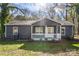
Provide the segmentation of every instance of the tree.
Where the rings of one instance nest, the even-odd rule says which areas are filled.
[[[26,20],[25,16],[19,15],[18,15],[13,19],[16,20]]]
[[[5,21],[7,20],[10,15],[9,11],[12,9],[18,9],[19,10],[24,14],[22,10],[15,6],[10,6],[10,4],[8,3],[2,3],[0,4],[1,10],[0,18],[1,20],[0,19],[1,25],[1,38],[5,37],[4,36],[5,28],[4,24],[7,23]]]
[[[76,8],[76,13],[78,24],[78,35],[79,33],[79,3],[75,3],[74,5]]]
[[[69,5],[70,9],[69,8],[68,12],[70,15],[70,19],[71,17],[70,21],[71,19],[74,24],[75,25],[74,30],[76,35],[79,34],[79,4],[77,3],[72,3],[70,7]],[[70,12],[69,13],[69,11],[70,11]]]
[[[66,4],[66,10],[67,8],[66,13],[66,20],[72,22],[74,25],[74,29],[73,32],[74,30],[74,34],[77,34],[78,30],[77,31],[78,26],[77,15],[76,11],[76,7],[75,4],[72,3],[68,4],[70,3]]]
[[[55,9],[57,6],[56,2],[55,4],[47,4],[46,6],[46,10],[48,17],[52,18],[53,19],[54,18],[56,11],[55,13]]]

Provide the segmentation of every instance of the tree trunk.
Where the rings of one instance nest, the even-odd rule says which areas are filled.
[[[66,21],[68,21],[67,16],[67,6],[66,9]]]
[[[4,21],[2,19],[1,24],[1,39],[4,39],[4,34],[5,30]]]
[[[78,36],[79,34],[79,21],[78,23]]]
[[[7,9],[8,3],[2,3],[1,8],[1,39],[4,39],[5,28],[5,24],[4,26],[5,23],[6,18],[7,20],[8,12],[8,7]]]

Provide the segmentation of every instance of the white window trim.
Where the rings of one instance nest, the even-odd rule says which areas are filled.
[[[40,34],[43,33],[43,27],[39,27],[41,26],[37,27],[39,26],[35,27],[35,32],[36,34]],[[39,28],[39,31],[36,31],[37,28]],[[42,32],[41,33],[40,28],[42,28]]]
[[[46,26],[45,30],[46,28],[46,34],[54,34],[54,31],[53,32],[53,33],[48,33],[48,27],[49,27],[51,26]],[[51,28],[54,30],[54,28],[53,25]]]
[[[13,29],[12,33],[14,30],[13,28],[16,27],[18,31],[18,27],[16,26],[15,26],[11,29]],[[13,35],[17,35],[15,34],[13,33]]]
[[[33,30],[34,26],[31,26],[31,39],[33,39],[32,35],[45,35],[45,33],[33,33]]]

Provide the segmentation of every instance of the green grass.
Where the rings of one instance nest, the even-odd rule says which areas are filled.
[[[0,51],[5,50],[3,51],[8,50],[16,49],[23,45],[23,44],[16,41],[0,41]]]
[[[28,42],[24,41],[26,42],[20,41],[0,41],[0,55],[9,56],[27,56],[36,55],[40,55],[44,53],[52,54],[61,53],[59,52],[73,51],[75,48],[76,50],[79,49],[75,47],[71,44],[73,43],[68,41],[58,43],[50,42]]]
[[[73,46],[78,47],[79,47],[79,43],[75,43],[77,44],[72,44]]]

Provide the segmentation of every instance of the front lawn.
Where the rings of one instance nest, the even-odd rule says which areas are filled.
[[[23,42],[23,41],[0,41],[0,55],[4,55],[4,56],[33,56],[33,55],[59,55],[59,54],[61,55],[66,55],[69,54],[70,52],[76,51],[79,52],[78,47],[74,47],[72,42],[69,41],[62,41],[62,42],[27,42],[27,41]],[[79,55],[79,53],[77,53],[73,55]],[[63,54],[63,53],[67,53],[67,54]],[[60,54],[61,52],[62,54]],[[69,52],[69,53],[68,52]]]
[[[72,44],[73,46],[78,47],[79,47],[79,43],[75,43],[77,44]]]

